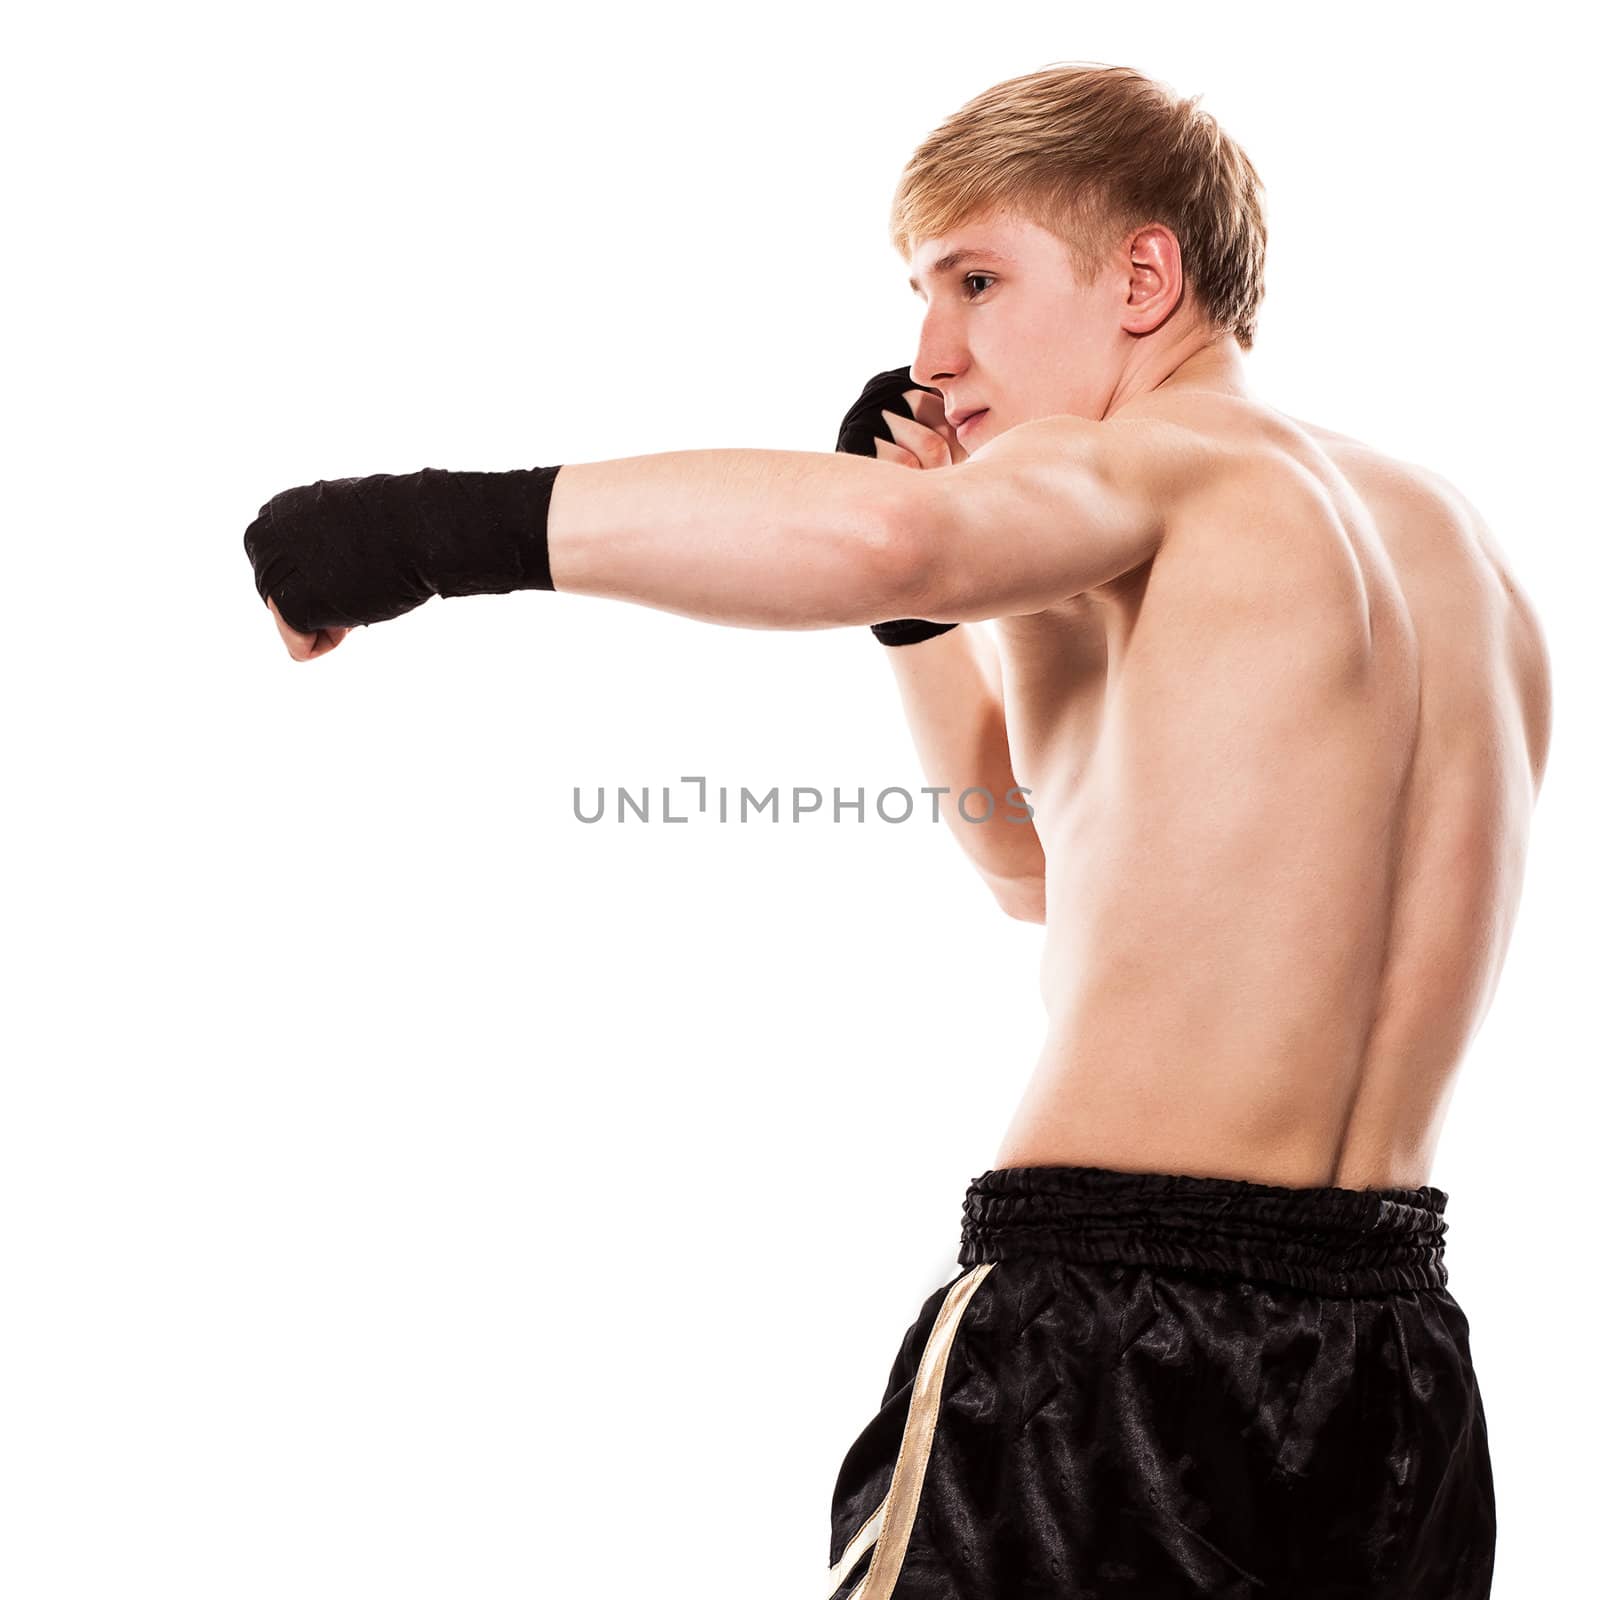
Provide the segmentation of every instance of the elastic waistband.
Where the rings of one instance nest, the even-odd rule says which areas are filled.
[[[1212,1271],[1335,1295],[1354,1295],[1446,1286],[1444,1251],[1446,1193],[1434,1187],[1349,1189],[1331,1186],[1295,1188],[1224,1178],[1063,1165],[989,1170],[970,1182],[964,1205],[959,1262],[963,1266],[1045,1254],[1082,1263],[1111,1263]]]

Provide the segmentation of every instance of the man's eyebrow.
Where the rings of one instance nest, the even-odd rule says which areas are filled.
[[[964,248],[948,253],[934,262],[930,270],[930,276],[939,277],[974,259],[986,259],[1011,264],[1011,258],[994,251],[971,248]],[[908,281],[912,290],[919,294],[923,291],[916,277],[912,276]]]

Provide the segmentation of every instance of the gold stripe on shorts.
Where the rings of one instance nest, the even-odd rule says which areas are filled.
[[[905,1425],[887,1494],[880,1511],[883,1522],[866,1576],[848,1600],[889,1600],[898,1579],[909,1542],[933,1442],[944,1375],[961,1316],[995,1263],[984,1261],[951,1283],[920,1358]],[[852,1541],[852,1546],[879,1520],[876,1513]]]
[[[877,1508],[850,1540],[839,1560],[830,1570],[826,1595],[831,1599],[851,1569],[881,1532],[887,1500],[887,1495]],[[848,1600],[853,1600],[860,1588],[859,1584]]]

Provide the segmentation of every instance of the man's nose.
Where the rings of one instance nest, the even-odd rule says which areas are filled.
[[[916,356],[910,367],[910,379],[921,386],[946,389],[964,368],[967,353],[947,325],[930,318],[924,322],[919,338]]]

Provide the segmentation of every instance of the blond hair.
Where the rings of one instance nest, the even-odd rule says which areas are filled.
[[[892,200],[890,236],[898,253],[908,261],[914,245],[1000,207],[1033,221],[1061,239],[1079,285],[1091,282],[1130,233],[1155,221],[1169,227],[1179,242],[1185,282],[1206,319],[1250,349],[1263,290],[1266,237],[1261,179],[1242,150],[1197,103],[1201,96],[1186,98],[1131,68],[1093,63],[1060,63],[996,84],[964,105],[923,140],[901,174]]]

